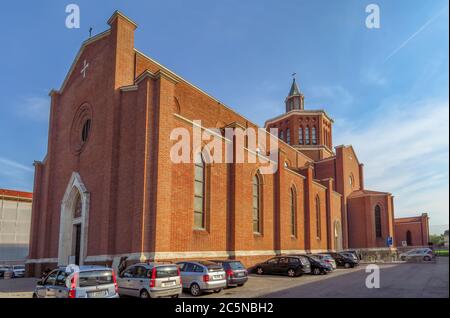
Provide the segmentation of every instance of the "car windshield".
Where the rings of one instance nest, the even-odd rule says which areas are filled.
[[[303,265],[307,265],[310,264],[310,263],[307,257],[302,256],[298,257],[300,258],[301,262]]]
[[[246,268],[239,262],[230,262],[228,263],[231,269],[234,270],[241,270]]]
[[[156,278],[166,278],[171,277],[178,276],[178,268],[175,266],[160,266],[156,267]],[[151,272],[149,272],[149,275],[151,275]]]
[[[84,271],[79,273],[79,287],[87,287],[101,285],[112,284],[113,282],[113,275],[111,270],[97,270],[93,271]]]

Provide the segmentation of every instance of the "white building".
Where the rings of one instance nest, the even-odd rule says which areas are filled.
[[[32,205],[32,193],[10,190],[0,189],[0,264],[24,264],[28,255],[30,236],[31,215]]]

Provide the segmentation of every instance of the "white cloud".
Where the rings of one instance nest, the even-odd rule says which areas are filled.
[[[309,104],[316,104],[318,108],[324,108],[328,102],[333,101],[334,103],[339,102],[339,105],[344,106],[349,105],[355,101],[353,97],[347,89],[340,85],[333,85],[331,86],[316,86],[309,89],[308,90],[307,102],[309,106],[314,108],[314,106]],[[319,103],[323,105],[317,105]]]
[[[405,105],[391,104],[384,107],[363,127],[340,126],[334,130],[336,144],[346,144],[351,143],[358,155],[358,159],[365,164],[366,187],[378,190],[392,192],[396,197],[396,204],[395,209],[397,217],[427,212],[431,215],[430,223],[436,225],[449,223],[449,201],[448,197],[449,173],[449,105],[448,101],[422,101],[413,105],[409,104]]]
[[[47,97],[28,97],[23,99],[20,103],[18,103],[16,112],[19,116],[34,120],[43,121],[48,120],[49,116],[50,103],[50,99]]]
[[[7,158],[0,157],[0,188],[8,188],[24,190],[30,190],[29,188],[34,175],[34,170],[31,164],[28,166],[18,162],[11,160]]]

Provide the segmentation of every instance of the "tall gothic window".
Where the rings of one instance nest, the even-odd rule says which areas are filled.
[[[376,205],[375,210],[375,229],[377,239],[382,237],[382,232],[381,215],[381,209],[379,205]]]
[[[299,133],[298,131],[299,137],[299,144],[303,144],[304,140],[303,139],[303,128],[299,128]]]
[[[291,234],[292,236],[296,236],[297,234],[297,226],[296,221],[297,217],[296,208],[297,207],[296,200],[296,192],[294,188],[295,187],[291,187],[289,195],[290,195],[290,203],[291,229]]]
[[[316,234],[317,238],[321,239],[321,217],[320,204],[320,200],[319,196],[316,196],[315,205],[316,203]]]
[[[305,144],[308,145],[310,144],[310,134],[309,127],[306,127],[305,130]]]
[[[299,102],[299,98],[294,98],[294,109],[299,109],[300,108],[299,105],[300,107]]]
[[[261,233],[261,185],[260,178],[256,173],[253,177],[253,232],[256,233]]]
[[[82,215],[82,204],[81,197],[79,193],[77,193],[76,201],[75,206],[73,218],[76,219],[81,217]]]
[[[286,131],[286,141],[289,145],[291,142],[290,133],[290,129],[288,128]]]
[[[317,144],[317,134],[316,129],[314,126],[312,129],[312,144],[315,145]]]
[[[283,130],[280,130],[279,137],[280,140],[284,140],[284,134]]]
[[[199,153],[196,158],[195,163],[195,170],[194,175],[195,173],[194,188],[194,228],[199,229],[205,229],[205,193],[206,191],[205,186],[206,180],[205,176],[206,174],[205,167],[205,163],[203,158],[201,154]]]

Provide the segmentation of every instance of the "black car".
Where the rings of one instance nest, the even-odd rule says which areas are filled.
[[[336,253],[332,252],[330,253],[326,253],[335,259],[337,266],[342,266],[346,268],[352,268],[358,265],[358,261],[349,255],[347,255],[340,253]]]
[[[262,263],[260,263],[255,266],[255,270],[258,275],[267,274],[280,274],[287,275],[290,277],[300,276],[311,272],[311,266],[309,261],[307,257],[294,255],[290,256],[280,256],[272,258]]]
[[[222,266],[225,271],[227,279],[227,287],[232,286],[243,286],[248,280],[248,272],[241,262],[237,260],[211,260],[211,262],[215,263]]]
[[[319,259],[312,256],[306,255],[302,255],[306,257],[307,257],[310,263],[311,269],[311,274],[318,275],[322,274],[326,274],[333,271],[333,269],[331,265]]]

